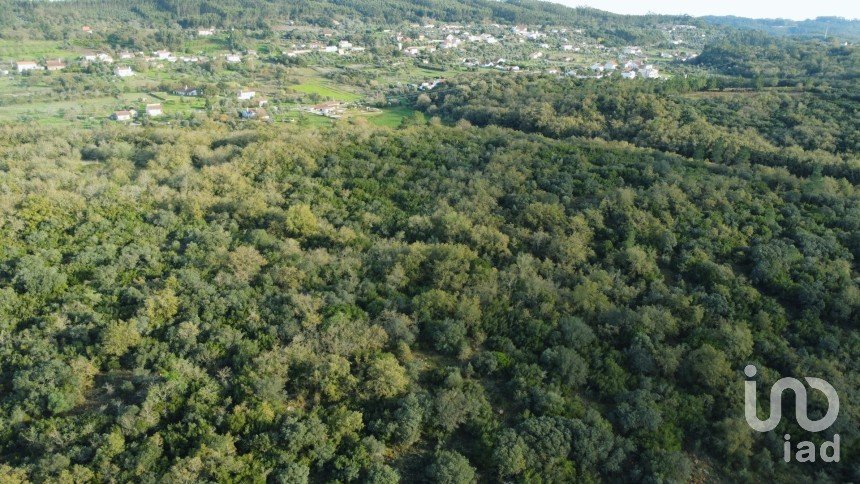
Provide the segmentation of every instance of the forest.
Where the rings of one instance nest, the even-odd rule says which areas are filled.
[[[799,177],[780,167],[717,164],[611,141],[559,141],[496,127],[445,126],[417,117],[396,131],[349,122],[318,131],[279,129],[230,132],[214,127],[183,131],[110,129],[89,133],[64,133],[30,127],[6,127],[2,133],[2,232],[0,461],[6,478],[42,481],[280,481],[461,482],[506,480],[551,482],[613,480],[674,481],[723,476],[793,480],[798,470],[777,465],[782,440],[754,434],[742,420],[739,369],[753,360],[769,381],[781,374],[819,374],[845,392],[838,426],[846,462],[857,458],[857,320],[860,303],[855,259],[860,255],[860,201],[855,183],[823,175]],[[858,468],[806,465],[804,475],[850,480]],[[794,430],[786,420],[776,435]]]

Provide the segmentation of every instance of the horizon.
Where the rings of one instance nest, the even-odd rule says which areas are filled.
[[[820,17],[839,17],[849,20],[860,20],[860,3],[850,4],[836,0],[824,0],[811,4],[805,3],[787,4],[770,0],[762,2],[745,2],[741,0],[727,0],[718,4],[708,3],[692,3],[679,0],[658,0],[644,4],[627,0],[548,0],[555,3],[571,7],[590,7],[617,14],[632,15],[660,14],[669,15],[689,15],[694,17],[713,16],[731,16],[761,20],[776,20],[780,19],[796,21],[810,20]],[[776,16],[771,12],[779,12]]]

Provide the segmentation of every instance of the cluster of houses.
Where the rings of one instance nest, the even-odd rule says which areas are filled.
[[[23,72],[39,70],[58,71],[65,69],[66,65],[64,61],[60,59],[46,60],[43,66],[35,61],[24,60],[15,62],[15,66],[18,73],[23,73]]]
[[[612,60],[602,64],[598,63],[593,64],[588,68],[595,73],[595,77],[600,77],[611,74],[612,72],[619,71],[622,78],[629,79],[635,79],[637,76],[648,79],[655,79],[660,77],[659,69],[655,67],[651,64],[647,64],[643,61],[635,60],[630,60],[621,65]]]
[[[473,34],[458,25],[444,25],[432,32],[430,37],[424,33],[419,33],[414,39],[399,32],[395,36],[398,46],[398,50],[408,56],[416,56],[424,52],[435,52],[438,48],[443,50],[459,48],[468,43],[498,44],[500,40],[490,33]],[[424,29],[435,29],[435,25],[431,24],[423,26]]]
[[[355,45],[351,42],[347,40],[341,40],[336,44],[329,44],[316,41],[305,44],[294,45],[292,49],[282,53],[291,58],[313,53],[319,53],[345,55],[363,53],[367,49],[362,46]]]
[[[114,120],[122,122],[131,121],[138,117],[138,112],[132,108],[127,110],[121,110],[114,112],[111,118]],[[147,117],[158,117],[164,115],[163,109],[161,104],[147,104],[144,111]]]

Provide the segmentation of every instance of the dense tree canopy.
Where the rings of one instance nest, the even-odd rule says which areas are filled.
[[[842,460],[856,460],[860,296],[856,259],[860,254],[860,194],[852,183],[823,175],[802,179],[779,167],[717,164],[615,142],[548,139],[504,129],[418,125],[391,130],[344,122],[328,130],[260,129],[230,132],[215,125],[183,130],[116,128],[85,132],[7,126],[0,135],[0,243],[0,476],[48,480],[245,480],[264,476],[273,481],[339,480],[463,482],[596,479],[685,480],[706,474],[748,479],[792,478],[797,469],[776,465],[783,441],[753,433],[742,420],[742,367],[754,361],[768,383],[783,375],[819,375],[844,392],[836,430],[843,436]],[[853,479],[852,468],[810,464],[802,472]],[[784,420],[777,434],[794,433],[794,422]]]

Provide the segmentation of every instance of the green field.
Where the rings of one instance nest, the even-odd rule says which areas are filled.
[[[399,107],[386,108],[382,109],[382,112],[377,114],[371,114],[369,117],[370,122],[378,126],[396,127],[399,126],[404,118],[410,116],[414,113],[414,110],[408,107],[398,106]]]
[[[56,41],[34,41],[32,40],[24,42],[12,40],[0,40],[0,59],[13,61],[18,60],[35,60],[40,58],[71,57],[77,56],[76,50],[70,46],[65,47],[60,43]]]
[[[307,94],[316,94],[322,97],[327,97],[335,100],[346,101],[354,101],[360,99],[360,95],[342,88],[334,85],[329,82],[318,79],[311,79],[297,85],[288,86],[292,90]]]

